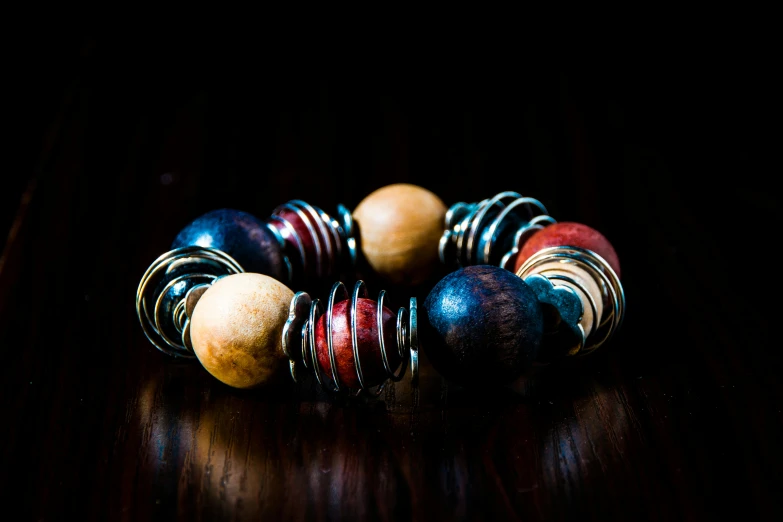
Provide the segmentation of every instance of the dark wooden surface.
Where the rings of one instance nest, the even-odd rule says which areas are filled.
[[[16,82],[30,111],[18,143],[22,167],[3,180],[1,235],[9,231],[0,262],[0,330],[2,410],[0,492],[12,520],[63,520],[69,515],[105,520],[776,520],[781,512],[782,401],[778,306],[762,299],[777,286],[777,263],[767,247],[780,237],[779,201],[752,160],[765,143],[749,135],[755,93],[727,89],[725,62],[662,60],[652,52],[636,54],[636,63],[553,65],[534,71],[508,65],[513,53],[465,54],[461,48],[363,59],[359,52],[339,59],[318,47],[289,61],[239,38],[215,47],[176,37],[130,41],[115,39],[49,41],[37,50],[34,74]],[[266,217],[278,203],[298,197],[332,211],[338,202],[352,208],[373,189],[400,180],[433,189],[448,205],[514,190],[540,198],[558,219],[580,221],[599,229],[614,243],[621,261],[629,311],[623,328],[609,346],[590,360],[531,373],[510,392],[450,390],[425,362],[417,406],[405,381],[387,392],[379,404],[343,404],[286,381],[269,390],[241,393],[220,384],[195,363],[170,360],[147,343],[134,313],[134,295],[139,278],[187,221],[213,208],[234,207]],[[414,290],[387,288],[393,296],[426,295],[426,285]]]

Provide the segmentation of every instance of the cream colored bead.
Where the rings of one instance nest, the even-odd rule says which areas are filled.
[[[191,340],[195,354],[206,370],[219,380],[230,386],[238,388],[251,388],[265,383],[284,368],[287,359],[282,349],[282,330],[288,315],[288,308],[294,294],[289,288],[269,276],[252,273],[242,273],[221,278],[206,291],[196,305],[191,322]]]

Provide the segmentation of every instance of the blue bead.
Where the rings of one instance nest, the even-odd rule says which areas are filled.
[[[157,325],[170,339],[181,340],[181,333],[176,329],[174,311],[180,302],[194,286],[211,283],[211,278],[195,276],[193,274],[205,274],[220,276],[225,274],[223,267],[205,259],[191,259],[186,262],[172,267],[162,276],[153,293],[154,299],[150,303],[149,313],[154,314],[154,304],[163,291],[168,288],[160,302],[160,321]],[[179,281],[174,283],[175,278]]]
[[[246,212],[230,209],[221,209],[209,212],[195,219],[180,231],[172,244],[172,249],[189,246],[211,247],[223,251],[235,259],[245,271],[268,275],[287,284],[288,274],[282,248],[277,238],[264,222]]]
[[[485,226],[480,232],[478,239],[478,246],[476,247],[475,258],[470,260],[470,263],[477,264],[481,264],[476,260],[480,260],[489,242],[490,253],[490,257],[487,262],[498,267],[504,254],[510,250],[513,245],[513,240],[516,232],[524,222],[517,214],[513,213],[508,214],[504,218],[497,226],[492,235],[490,232],[490,225],[503,208],[494,208],[486,214],[484,221]]]
[[[519,277],[507,270],[492,265],[476,265],[463,268],[449,274],[436,284],[423,303],[419,329],[422,348],[433,365],[446,379],[465,386],[474,385],[481,386],[506,384],[521,376],[529,367],[539,352],[543,331],[543,313],[533,290]]]

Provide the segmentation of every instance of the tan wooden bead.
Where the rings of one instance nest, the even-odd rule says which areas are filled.
[[[236,388],[252,388],[266,383],[285,367],[286,357],[282,349],[282,330],[288,316],[288,309],[294,294],[290,289],[272,277],[253,273],[242,273],[228,276],[216,281],[204,294],[196,305],[191,322],[191,340],[195,354],[206,370],[223,383]]]
[[[431,191],[412,184],[400,183],[386,186],[376,190],[363,199],[352,213],[358,226],[362,254],[375,273],[396,284],[415,285],[427,279],[439,262],[438,245],[443,232],[446,207],[443,201]]]

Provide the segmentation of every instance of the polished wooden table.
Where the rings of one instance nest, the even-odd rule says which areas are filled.
[[[664,81],[637,70],[600,74],[589,68],[526,79],[476,59],[483,81],[471,81],[464,66],[402,71],[309,68],[313,63],[259,65],[261,76],[245,67],[250,51],[222,65],[220,75],[204,74],[198,53],[174,40],[134,45],[100,41],[65,51],[50,93],[57,97],[28,136],[40,151],[3,194],[3,236],[9,231],[0,262],[0,348],[2,352],[2,493],[10,520],[62,520],[73,514],[88,520],[773,520],[781,516],[781,345],[771,333],[779,318],[756,300],[777,284],[762,275],[775,266],[759,224],[779,223],[778,198],[739,173],[732,186],[708,180],[690,161],[709,140],[694,142],[694,115]],[[218,383],[195,362],[173,360],[150,346],[139,325],[133,305],[139,278],[185,223],[210,209],[232,207],[266,217],[277,204],[298,197],[331,212],[339,202],[352,209],[373,189],[398,181],[429,187],[447,203],[476,201],[509,189],[539,198],[560,221],[581,221],[605,233],[619,252],[628,307],[625,323],[612,342],[587,360],[532,371],[511,390],[459,390],[446,384],[424,360],[417,404],[407,380],[391,387],[374,403],[344,402],[285,380],[266,390],[238,391]],[[390,295],[426,297],[427,284],[413,289],[387,287]],[[710,157],[721,165],[719,142]]]

